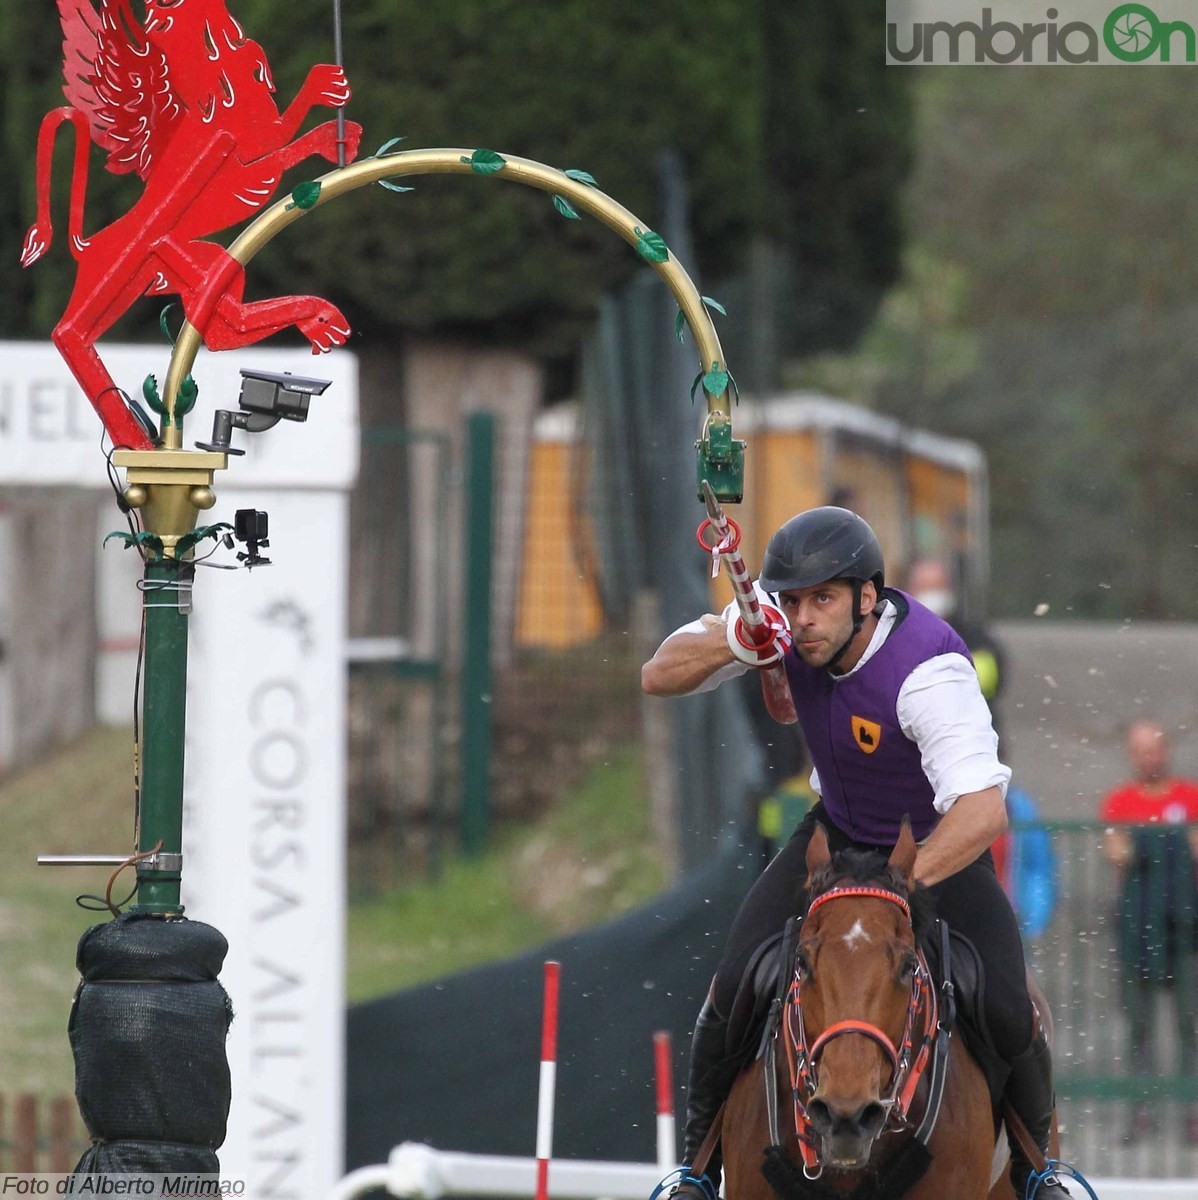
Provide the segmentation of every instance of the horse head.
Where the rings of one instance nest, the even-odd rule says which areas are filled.
[[[916,845],[906,822],[888,862],[879,855],[847,851],[832,857],[822,826],[813,835],[807,855],[809,905],[796,949],[787,1024],[797,1115],[806,1118],[812,1156],[822,1166],[854,1171],[867,1165],[877,1137],[888,1124],[901,1127],[911,1095],[905,1085],[911,1076],[912,1043],[928,1019],[927,1004],[934,1004],[911,918],[912,875]]]

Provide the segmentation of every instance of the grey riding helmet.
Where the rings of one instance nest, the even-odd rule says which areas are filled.
[[[862,518],[848,509],[826,506],[806,511],[791,518],[775,532],[768,543],[758,581],[765,590],[772,593],[808,587],[834,579],[873,581],[880,591],[884,583],[884,565],[882,551],[874,532]]]

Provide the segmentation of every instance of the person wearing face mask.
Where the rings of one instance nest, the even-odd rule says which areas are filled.
[[[1001,740],[998,704],[1005,682],[1005,656],[1002,646],[984,625],[964,619],[950,572],[941,559],[921,558],[912,563],[907,575],[907,589],[911,595],[951,626],[965,642],[971,654],[983,695],[991,711],[992,723]]]

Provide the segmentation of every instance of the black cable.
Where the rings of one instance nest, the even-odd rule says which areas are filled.
[[[124,513],[131,533],[135,538],[142,530],[139,513],[130,507],[124,499],[123,492],[112,459],[117,449],[127,448],[114,445],[105,453],[104,442],[108,435],[106,429],[101,432],[100,445],[101,453],[105,454],[108,479],[119,509]],[[134,544],[144,562],[145,557],[140,545],[135,540]],[[123,397],[125,393],[118,387],[104,390],[117,390]]]

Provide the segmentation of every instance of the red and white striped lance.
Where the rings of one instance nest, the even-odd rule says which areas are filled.
[[[727,517],[708,482],[702,479],[701,487],[709,518],[699,528],[698,536],[700,543],[713,555],[713,576],[718,569],[715,560],[723,561],[740,615],[745,636],[756,646],[764,646],[772,640],[773,634],[759,601],[739,547],[740,537],[739,527]],[[797,717],[784,665],[778,663],[759,670],[766,707],[772,718],[782,724],[796,724]],[[712,544],[703,536],[708,527],[714,530],[717,540]]]

